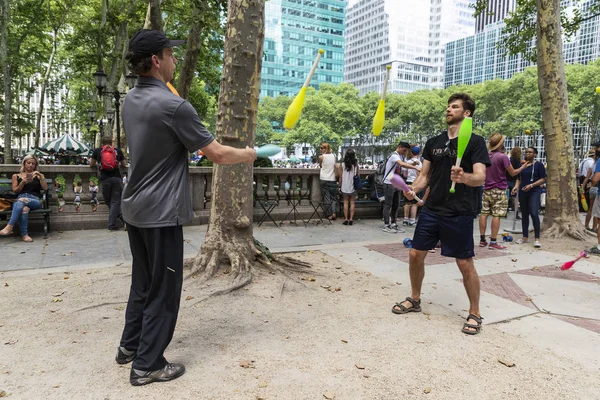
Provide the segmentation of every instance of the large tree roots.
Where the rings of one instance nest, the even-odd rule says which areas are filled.
[[[190,272],[185,279],[194,278],[199,286],[207,283],[219,270],[223,269],[222,273],[231,277],[232,281],[230,285],[222,289],[214,290],[201,301],[213,296],[226,294],[238,289],[242,288],[252,282],[254,272],[266,271],[273,274],[281,274],[291,278],[288,272],[298,272],[312,266],[310,264],[290,257],[274,255],[261,243],[251,237],[250,239],[225,241],[220,239],[216,240],[207,239],[203,245],[200,252],[196,257],[184,260],[184,268],[189,268]]]
[[[585,240],[589,239],[589,235],[585,228],[578,218],[572,219],[554,218],[552,222],[546,223],[546,220],[544,224],[543,236],[553,239],[561,238],[565,236],[569,236],[578,240]]]

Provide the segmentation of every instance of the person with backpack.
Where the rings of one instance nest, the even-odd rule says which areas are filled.
[[[408,153],[411,147],[409,143],[404,141],[400,141],[396,149],[388,159],[385,165],[384,180],[384,206],[383,210],[384,224],[383,231],[389,233],[406,232],[402,229],[399,229],[396,221],[399,205],[404,199],[400,190],[394,187],[388,179],[388,175],[392,172],[402,174],[402,169],[416,169],[416,166],[408,162]]]
[[[90,167],[93,168],[99,167],[100,173],[100,184],[104,200],[109,209],[108,230],[118,230],[117,220],[121,214],[121,199],[123,186],[120,169],[119,167],[126,168],[126,163],[125,158],[121,150],[113,146],[112,137],[108,136],[104,136],[101,141],[101,147],[94,150],[90,162]]]

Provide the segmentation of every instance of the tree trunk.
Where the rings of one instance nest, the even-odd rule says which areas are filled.
[[[11,145],[12,141],[10,112],[12,99],[11,86],[11,67],[7,55],[7,41],[9,17],[10,9],[8,0],[2,0],[2,18],[0,22],[1,26],[0,53],[0,62],[3,68],[4,104],[3,110],[4,122],[4,164],[12,164],[13,160],[12,159]]]
[[[163,30],[162,18],[161,11],[161,6],[162,0],[148,0],[148,6],[145,23],[144,25],[144,29]]]
[[[44,108],[45,95],[47,84],[50,74],[52,70],[54,58],[57,50],[57,41],[58,31],[54,31],[52,46],[52,51],[50,56],[45,74],[43,80],[40,93],[40,99],[39,106],[36,117],[36,121],[34,139],[34,147],[39,147],[41,126],[41,121]]]
[[[566,80],[564,66],[562,35],[560,21],[560,0],[537,0],[537,50],[538,84],[541,99],[542,111],[542,125],[545,137],[546,154],[548,162],[546,213],[543,223],[544,235],[550,237],[560,237],[566,234],[578,239],[583,239],[587,236],[578,214],[578,210],[572,132],[569,120],[569,115]]]
[[[220,90],[216,131],[216,138],[222,143],[240,148],[252,146],[254,132],[256,128],[264,34],[264,0],[246,1],[229,0],[228,15],[224,54],[224,62]],[[252,278],[251,266],[256,261],[267,263],[266,259],[254,245],[252,219],[253,203],[252,199],[253,185],[252,166],[246,163],[231,165],[214,165],[213,170],[212,198],[209,226],[204,243],[199,254],[194,258],[192,273],[203,272],[203,279],[207,279],[217,271],[222,261],[229,261],[234,282],[230,290],[240,287],[250,282]]]
[[[186,44],[186,51],[182,68],[180,70],[177,86],[177,90],[182,98],[188,98],[198,59],[201,45],[200,41],[202,32],[204,27],[203,24],[204,19],[203,14],[205,11],[205,2],[201,2],[201,9],[194,3],[193,5],[192,20]]]

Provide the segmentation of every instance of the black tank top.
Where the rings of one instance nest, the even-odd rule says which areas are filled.
[[[22,191],[18,194],[20,194],[26,193],[34,195],[38,197],[41,197],[41,185],[40,181],[38,177],[34,177],[32,181],[33,182],[27,183],[25,184]],[[17,180],[19,184],[24,180],[19,176],[17,176]]]

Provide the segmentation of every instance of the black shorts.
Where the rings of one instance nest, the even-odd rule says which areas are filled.
[[[450,257],[460,259],[467,259],[475,256],[474,250],[473,231],[473,216],[460,216],[448,217],[436,215],[426,209],[422,209],[413,237],[412,248],[419,250],[429,250],[436,247],[438,241],[441,241],[441,252],[442,256]]]

